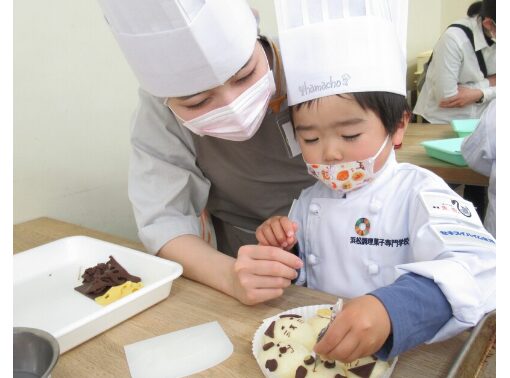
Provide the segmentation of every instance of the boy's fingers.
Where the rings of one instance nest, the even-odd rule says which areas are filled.
[[[271,227],[268,224],[268,226],[263,228],[263,234],[268,243],[269,247],[270,246],[278,247],[280,244],[278,240],[277,240]]]
[[[280,222],[285,233],[286,238],[289,238],[294,237],[295,230],[294,223],[290,219],[286,217],[282,217],[280,220]]]
[[[287,237],[280,221],[276,221],[271,223],[271,228],[275,238],[278,240],[278,245],[283,246],[287,246],[283,244],[285,244],[287,240]]]
[[[337,316],[320,341],[315,345],[314,350],[316,353],[326,355],[330,354],[335,348],[346,336],[351,328],[349,324],[341,319],[341,311]]]

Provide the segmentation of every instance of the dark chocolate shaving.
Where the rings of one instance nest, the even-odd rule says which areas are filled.
[[[272,342],[270,342],[263,345],[263,350],[266,351],[273,347],[274,345],[274,343]]]
[[[277,359],[266,360],[265,366],[268,370],[272,372],[276,370],[278,368],[278,364],[276,360]]]
[[[287,347],[280,347],[279,350],[280,353],[285,354],[287,351]]]
[[[294,314],[283,314],[285,315],[280,315],[280,318],[292,317],[295,318],[301,318],[302,316]]]
[[[306,377],[308,370],[303,366],[301,365],[296,369],[295,378],[302,378]]]
[[[331,369],[335,367],[336,365],[335,361],[334,360],[332,361],[324,361],[324,365],[327,369]]]
[[[274,333],[275,321],[273,321],[267,329],[264,334],[265,335],[269,337],[274,338]]]
[[[112,287],[124,284],[126,281],[137,282],[141,281],[140,277],[129,274],[111,255],[106,263],[100,263],[95,266],[86,269],[82,276],[83,280],[83,284],[74,289],[79,292],[92,299],[93,299],[104,294]]]
[[[362,378],[366,378],[370,377],[375,365],[375,362],[371,363],[350,369],[348,370],[351,372]]]
[[[310,355],[311,356],[306,357],[304,360],[305,365],[310,365],[314,363],[315,361],[314,357]]]
[[[339,373],[337,373],[334,378],[347,378],[347,377]]]

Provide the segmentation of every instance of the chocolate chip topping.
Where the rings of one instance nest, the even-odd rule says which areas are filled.
[[[339,373],[337,373],[334,378],[347,378],[347,377]]]
[[[265,366],[268,370],[272,372],[276,370],[278,368],[278,364],[276,360],[277,359],[266,360]]]
[[[273,321],[267,329],[264,334],[269,337],[274,338],[274,333],[275,321]]]
[[[332,361],[324,361],[324,366],[329,369],[335,368],[336,364],[334,360]]]
[[[263,350],[266,351],[273,347],[275,344],[272,342],[270,342],[263,345]]]
[[[357,367],[348,370],[351,372],[362,378],[366,378],[370,377],[375,365],[375,362],[373,362],[368,364]]]
[[[301,318],[302,316],[294,314],[283,314],[285,315],[280,315],[280,318],[292,317],[295,318]]]
[[[312,355],[308,355],[310,356],[307,356],[304,360],[305,365],[310,365],[314,363],[315,361],[314,357]]]
[[[286,353],[288,348],[286,347],[280,347],[279,350],[279,352],[283,354]]]
[[[75,288],[76,290],[92,299],[102,295],[108,291],[111,287],[124,284],[126,281],[137,282],[141,281],[140,277],[129,274],[111,255],[106,263],[100,263],[95,266],[86,269],[82,276],[83,280],[83,284]]]
[[[308,370],[303,366],[301,365],[296,369],[295,378],[302,378],[306,377]]]

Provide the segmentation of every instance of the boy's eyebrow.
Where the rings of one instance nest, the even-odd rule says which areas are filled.
[[[333,125],[334,126],[346,126],[358,124],[363,122],[365,120],[361,118],[351,118],[349,119],[343,120],[335,122]]]
[[[332,124],[332,127],[337,127],[348,126],[358,124],[364,122],[364,119],[360,118],[351,118],[349,119],[337,121]],[[296,131],[305,131],[312,130],[318,128],[318,126],[311,124],[313,125],[296,125],[295,128]]]
[[[318,127],[314,125],[296,125],[295,127],[295,131],[306,131],[310,130],[315,129]]]
[[[198,95],[202,93],[207,92],[207,90],[205,91],[200,92],[190,95],[189,95],[177,97],[177,99],[183,101]],[[232,77],[233,77],[239,74],[240,70],[241,71],[253,60],[254,54],[252,54],[250,58],[248,60]]]

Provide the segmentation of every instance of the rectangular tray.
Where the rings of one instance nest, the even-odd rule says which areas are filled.
[[[14,255],[13,260],[13,277],[14,282],[13,299],[13,326],[39,328],[51,333],[58,340],[61,354],[166,298],[170,293],[172,282],[182,274],[182,268],[180,264],[114,244],[84,236],[74,236],[61,239]],[[111,255],[131,274],[140,277],[145,287],[106,306],[101,306],[91,299],[73,289],[82,283],[81,275],[85,269],[107,261]]]
[[[446,139],[425,141],[421,142],[425,149],[427,154],[432,157],[459,166],[467,166],[461,152],[461,148],[462,142],[465,138],[449,138],[451,139]]]
[[[496,311],[494,310],[484,316],[472,331],[469,337],[460,351],[448,373],[447,378],[464,378],[477,377],[496,341]]]
[[[462,137],[469,136],[476,128],[480,120],[481,119],[462,119],[460,120],[453,120],[450,122],[453,130],[455,131],[458,137]]]

